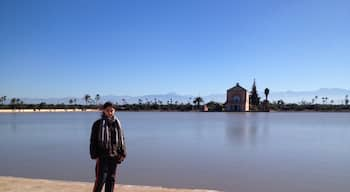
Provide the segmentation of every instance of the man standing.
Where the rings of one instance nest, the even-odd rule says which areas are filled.
[[[120,122],[116,116],[115,118],[115,109],[114,105],[110,102],[106,102],[103,106],[102,110],[101,118],[94,122],[91,132],[90,143],[90,155],[92,159],[96,159],[96,166],[95,168],[96,178],[93,190],[93,192],[100,192],[105,183],[105,192],[113,192],[114,188],[116,174],[117,164],[119,164],[125,159],[126,155],[126,151],[125,140],[122,128]]]

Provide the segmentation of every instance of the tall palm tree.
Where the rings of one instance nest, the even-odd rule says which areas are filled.
[[[317,104],[317,102],[318,96],[315,96],[315,104]]]
[[[98,94],[97,93],[95,97],[96,105],[100,104],[98,102],[100,99],[100,95]]]
[[[267,88],[265,88],[264,92],[266,97],[266,101],[268,101],[269,89]]]
[[[69,99],[69,104],[72,105],[73,103],[73,99]]]
[[[348,105],[349,101],[348,96],[347,94],[345,97],[345,105]]]
[[[17,99],[16,98],[12,98],[10,101],[10,105],[12,105],[12,108],[15,109],[16,109],[17,103]]]
[[[3,104],[4,104],[6,100],[6,96],[2,96],[0,99],[0,103]]]
[[[20,110],[23,106],[25,104],[23,103],[25,102],[19,99],[18,101],[19,105]]]
[[[199,96],[200,97],[196,97],[193,101],[193,103],[197,105],[197,109],[198,111],[200,107],[200,103],[204,102],[203,98]]]
[[[86,103],[87,106],[89,102],[90,102],[91,98],[92,97],[88,94],[86,94],[84,97],[84,99]]]
[[[10,101],[10,104],[15,105],[17,100],[16,98],[12,98]]]

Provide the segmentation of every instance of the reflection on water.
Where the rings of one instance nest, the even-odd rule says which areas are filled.
[[[240,113],[234,114],[230,113],[226,113],[227,116],[225,120],[226,134],[231,142],[235,144],[247,145],[246,144],[254,145],[258,142],[263,142],[268,136],[268,127],[269,121],[268,116],[265,112],[260,115],[255,114],[257,113]]]
[[[10,123],[11,127],[14,132],[16,132],[17,124],[17,120],[16,116],[17,118],[17,113],[13,113],[9,116],[11,116],[11,120],[7,123]]]
[[[119,115],[125,129],[128,151],[128,158],[120,168],[118,182],[126,184],[151,185],[173,187],[198,188],[205,188],[239,192],[282,192],[308,191],[327,192],[331,191],[348,192],[350,188],[350,169],[348,165],[350,161],[350,113],[232,113],[122,112]],[[0,114],[0,175],[85,181],[94,182],[94,161],[89,159],[89,142],[91,123],[99,117],[99,113],[77,113],[22,113]]]

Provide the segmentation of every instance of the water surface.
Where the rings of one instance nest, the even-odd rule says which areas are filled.
[[[183,112],[118,112],[125,131],[127,141],[128,157],[124,164],[118,168],[119,173],[118,182],[125,184],[150,185],[172,187],[205,188],[236,192],[313,192],[327,192],[331,191],[346,192],[350,191],[350,113],[205,113]],[[99,117],[99,113],[83,112],[72,112],[70,113],[22,113],[0,114],[0,175],[9,176],[86,181],[94,182],[94,161],[89,159],[89,140],[92,122]]]

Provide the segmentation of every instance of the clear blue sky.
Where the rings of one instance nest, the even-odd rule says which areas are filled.
[[[57,97],[70,96],[81,97],[85,94],[116,95],[128,95],[133,96],[174,92],[181,94],[203,95],[223,93],[237,82],[250,90],[255,77],[258,90],[267,87],[272,91],[296,90],[314,90],[320,88],[350,88],[350,1],[346,0],[188,0],[115,0],[111,1],[59,0],[0,0],[0,95],[11,97]]]

